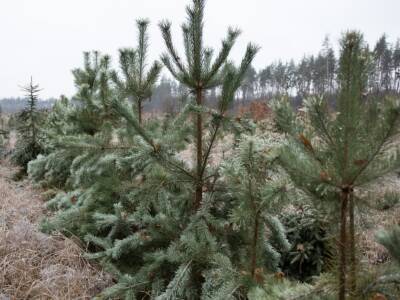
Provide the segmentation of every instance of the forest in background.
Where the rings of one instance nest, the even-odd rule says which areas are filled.
[[[278,61],[261,68],[252,66],[247,70],[245,76],[235,97],[236,106],[245,105],[254,100],[269,100],[284,95],[291,97],[296,105],[301,105],[301,100],[312,95],[330,95],[335,94],[338,88],[338,59],[331,41],[326,36],[319,54],[304,56],[297,64],[294,60],[286,61]],[[368,85],[367,92],[372,93],[387,93],[398,94],[400,90],[400,40],[398,39],[394,42],[390,42],[388,37],[384,33],[370,49],[371,61],[368,71]],[[185,95],[186,87],[174,79],[163,75],[155,86],[150,99],[144,106],[146,112],[170,112],[177,111],[181,98]],[[0,100],[0,108],[7,113],[14,113],[23,109],[26,104],[26,98],[5,98]],[[218,90],[214,88],[207,92],[206,98],[209,103],[216,103]],[[39,100],[38,107],[44,109],[50,108],[57,99]]]

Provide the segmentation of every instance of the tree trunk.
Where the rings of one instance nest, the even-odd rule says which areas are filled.
[[[353,300],[356,295],[357,283],[356,273],[357,269],[356,252],[355,230],[354,209],[355,209],[354,204],[354,199],[352,194],[351,193],[349,200],[349,231],[350,263],[349,281],[350,289],[350,293]]]
[[[258,240],[259,224],[259,219],[258,214],[256,214],[255,219],[254,227],[253,238],[251,248],[251,275],[254,279],[255,276],[255,273],[257,261],[257,244]]]
[[[349,188],[343,188],[340,195],[341,206],[340,225],[340,237],[338,245],[339,253],[339,271],[338,269],[339,277],[339,289],[338,300],[346,300],[346,279],[347,261],[346,257],[347,233],[347,218],[348,204]]]
[[[138,100],[138,117],[139,125],[142,125],[142,100]]]
[[[201,113],[198,113],[195,120],[196,124],[195,126],[196,130],[195,134],[196,136],[196,159],[197,157],[196,166],[196,177],[195,196],[195,200],[194,207],[196,210],[200,207],[202,200],[203,181],[202,170],[202,165],[203,155],[202,151],[203,149],[202,141],[203,137],[202,126],[203,128],[202,121],[202,117]],[[202,100],[203,96],[201,87],[196,90],[196,104],[200,106],[202,105]]]

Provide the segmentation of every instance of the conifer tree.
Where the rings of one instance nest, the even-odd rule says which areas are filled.
[[[41,122],[41,118],[40,113],[37,107],[37,103],[39,99],[40,88],[38,84],[34,84],[32,78],[29,85],[23,87],[22,89],[26,94],[27,103],[25,107],[18,115],[17,139],[16,148],[12,156],[12,160],[18,165],[22,167],[25,173],[27,169],[27,164],[43,151],[42,138],[42,134],[40,126]]]
[[[42,225],[44,229],[71,232],[85,239],[95,250],[91,257],[100,259],[105,267],[113,272],[118,280],[117,284],[101,294],[106,298],[118,296],[127,298],[146,297],[161,299],[175,299],[179,297],[187,299],[199,299],[203,296],[218,300],[229,288],[231,295],[245,295],[247,286],[239,273],[239,259],[231,254],[230,248],[236,247],[237,239],[229,239],[234,232],[227,234],[226,227],[233,197],[226,192],[227,187],[220,177],[219,166],[210,166],[209,159],[222,130],[232,128],[232,121],[226,113],[257,51],[257,47],[249,45],[241,65],[237,68],[226,62],[227,51],[231,48],[232,42],[225,42],[219,63],[214,67],[213,84],[221,89],[216,109],[207,108],[189,99],[180,113],[173,119],[160,126],[156,124],[142,127],[137,117],[127,105],[127,99],[119,93],[113,93],[112,114],[122,117],[117,139],[110,144],[110,131],[104,130],[108,139],[102,139],[98,133],[89,136],[80,134],[64,139],[68,146],[82,151],[71,164],[71,180],[74,190],[57,195],[48,205],[60,211]],[[204,186],[207,197],[194,206],[193,199],[198,185],[197,164],[191,169],[191,165],[179,158],[179,152],[187,148],[192,141],[186,137],[194,131],[188,120],[189,115],[207,115],[202,121],[202,139],[206,140],[201,172],[207,180]],[[227,273],[227,282],[216,281],[214,276],[224,273],[229,264],[234,264],[235,271]],[[276,239],[283,235],[282,228],[272,221]],[[261,267],[261,262],[269,259],[257,252],[257,266]],[[264,237],[259,235],[257,251],[262,248]],[[208,75],[204,72],[209,66],[207,61],[205,66],[201,66],[203,76]],[[271,252],[276,247],[271,245]]]
[[[289,251],[290,245],[286,238],[283,226],[275,216],[285,204],[283,196],[287,193],[286,188],[287,184],[286,179],[278,170],[276,163],[279,155],[278,144],[270,138],[265,140],[255,137],[243,137],[238,147],[237,152],[229,161],[223,164],[222,175],[227,179],[228,192],[235,201],[231,214],[231,223],[238,227],[243,240],[246,241],[247,249],[236,249],[236,252],[243,253],[243,267],[255,281],[260,280],[264,275],[264,271],[275,272],[279,271],[280,252]],[[269,240],[265,238],[268,234],[266,230],[270,231],[271,235]]]
[[[165,66],[176,79],[187,87],[194,96],[199,110],[194,116],[195,128],[194,132],[196,153],[196,170],[195,195],[193,203],[193,209],[199,209],[203,197],[204,179],[204,171],[207,165],[209,152],[208,150],[204,151],[203,139],[204,139],[203,127],[204,95],[206,91],[222,84],[223,76],[223,67],[236,40],[240,33],[237,29],[229,28],[227,38],[223,40],[221,50],[213,61],[213,50],[204,46],[203,40],[204,12],[205,0],[193,0],[193,5],[187,7],[187,22],[182,25],[185,60],[179,55],[172,41],[171,24],[168,20],[160,23],[160,26],[165,43],[167,47],[168,53],[163,54],[161,59]],[[256,47],[250,46],[251,52],[256,52]]]
[[[76,112],[69,115],[71,122],[80,127],[83,134],[94,135],[102,129],[114,117],[112,113],[111,106],[112,89],[110,85],[111,71],[110,64],[111,58],[107,55],[103,55],[97,51],[91,52],[84,52],[84,57],[83,68],[77,68],[72,71],[77,89],[74,99],[79,105],[75,105]]]
[[[27,172],[29,177],[41,187],[51,188],[68,189],[68,180],[70,176],[70,169],[73,159],[79,154],[71,149],[59,147],[59,141],[63,139],[67,136],[78,134],[82,134],[81,125],[75,122],[78,113],[77,109],[70,100],[62,96],[53,106],[51,110],[44,120],[42,128],[44,148],[46,155],[40,154],[36,159],[29,162]]]
[[[275,102],[276,119],[278,127],[288,134],[288,142],[280,158],[282,165],[290,175],[296,185],[321,204],[331,204],[337,212],[337,221],[339,225],[338,242],[338,260],[339,300],[346,299],[348,295],[355,297],[357,274],[355,248],[355,217],[354,213],[357,199],[357,191],[367,188],[374,181],[383,180],[384,176],[398,168],[400,163],[398,134],[399,130],[399,103],[393,99],[374,99],[365,95],[366,81],[366,68],[368,61],[368,54],[361,34],[357,32],[348,32],[342,37],[339,71],[339,93],[336,111],[332,112],[324,100],[315,96],[304,103],[306,114],[305,121],[297,118],[288,101]],[[347,254],[350,253],[350,270]]]
[[[39,157],[28,164],[28,175],[42,186],[68,189],[72,188],[73,179],[71,175],[73,162],[77,164],[84,162],[83,158],[92,157],[94,162],[100,154],[99,149],[110,147],[111,133],[114,127],[119,124],[118,118],[111,108],[111,98],[114,93],[110,84],[111,73],[109,56],[95,52],[84,52],[83,67],[72,70],[77,91],[74,97],[70,100],[63,96],[57,101],[52,110],[47,116],[42,129],[43,139],[48,155]]]
[[[145,19],[140,19],[136,22],[138,29],[138,46],[134,49],[131,48],[119,49],[119,58],[120,68],[122,72],[123,78],[122,80],[117,73],[113,72],[112,77],[122,97],[132,98],[136,108],[139,124],[142,124],[142,119],[143,103],[146,99],[150,99],[156,82],[159,76],[161,70],[161,66],[156,60],[146,74],[147,58],[147,54],[149,46],[147,28],[148,30],[149,21]]]
[[[145,224],[136,222],[136,227],[142,229],[130,233],[126,238],[112,242],[109,238],[99,239],[92,235],[87,235],[87,240],[105,249],[92,257],[102,257],[109,264],[112,259],[119,259],[128,253],[139,251],[144,246],[148,251],[146,264],[141,265],[135,276],[127,277],[120,273],[120,285],[106,291],[104,295],[124,295],[128,291],[137,290],[134,286],[143,281],[151,271],[154,282],[165,281],[165,274],[154,274],[160,268],[160,264],[169,265],[168,269],[171,270],[171,265],[180,265],[175,274],[167,276],[169,284],[163,289],[160,285],[154,293],[160,293],[157,299],[174,299],[180,297],[199,300],[200,295],[210,295],[210,299],[218,299],[217,295],[222,296],[230,286],[232,293],[240,293],[233,287],[240,282],[238,271],[227,277],[228,282],[215,281],[215,273],[221,274],[226,271],[226,259],[231,264],[230,260],[217,246],[228,237],[222,227],[226,217],[228,206],[219,212],[213,212],[216,208],[218,191],[215,186],[224,186],[223,182],[219,183],[218,166],[213,168],[206,165],[205,173],[209,179],[207,183],[207,201],[201,204],[198,210],[193,213],[193,187],[197,179],[194,171],[190,170],[184,162],[176,159],[177,153],[186,139],[188,125],[186,121],[188,115],[198,111],[198,107],[191,100],[161,136],[141,127],[136,119],[124,105],[116,100],[115,109],[126,121],[128,126],[140,136],[143,149],[137,149],[125,159],[145,166],[140,169],[146,175],[146,181],[141,180],[139,188],[134,192],[136,205],[136,210],[127,214],[125,220],[147,220]],[[212,118],[206,123],[209,132],[206,156],[210,155],[223,128],[229,127],[230,120],[226,115],[227,110],[231,104],[248,67],[255,56],[256,50],[253,46],[249,46],[241,65],[237,69],[231,65],[226,65],[217,110],[207,110]],[[101,223],[108,222],[109,229],[123,223],[111,215],[94,216]],[[152,208],[152,213],[143,215],[149,204]],[[284,234],[278,224],[276,236]],[[230,201],[222,196],[221,203]],[[201,273],[207,274],[203,280]],[[160,248],[160,244],[165,246]]]

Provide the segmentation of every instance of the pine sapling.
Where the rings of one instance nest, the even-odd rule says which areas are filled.
[[[143,113],[143,105],[144,101],[151,98],[153,89],[161,70],[161,66],[156,60],[146,74],[148,48],[149,46],[148,29],[149,21],[145,19],[140,19],[136,22],[138,30],[138,44],[136,49],[129,48],[121,49],[119,51],[119,61],[123,79],[115,72],[112,73],[112,78],[122,98],[129,98],[134,101],[139,124],[142,125]]]
[[[295,184],[313,198],[319,200],[320,204],[329,204],[338,210],[339,233],[338,238],[338,262],[339,300],[346,299],[348,295],[356,297],[357,282],[356,233],[355,222],[356,192],[364,188],[374,181],[381,180],[388,174],[399,167],[399,103],[393,99],[374,99],[365,93],[369,55],[361,34],[357,32],[347,32],[341,40],[341,52],[338,78],[340,85],[336,111],[332,111],[325,100],[317,97],[306,100],[304,107],[306,113],[304,120],[298,119],[287,101],[275,102],[276,119],[279,128],[289,134],[286,149],[280,157],[282,165],[290,175]]]
[[[203,198],[204,180],[204,171],[207,164],[207,158],[204,154],[203,150],[204,146],[203,142],[204,136],[203,128],[204,128],[203,116],[205,92],[216,87],[221,85],[224,77],[223,67],[227,60],[230,52],[239,34],[239,30],[230,28],[226,39],[222,41],[222,46],[220,51],[213,61],[213,50],[204,46],[203,40],[204,12],[205,0],[193,0],[193,5],[187,8],[187,22],[182,25],[185,61],[179,56],[173,43],[171,31],[171,23],[167,21],[160,22],[160,26],[162,33],[168,52],[162,55],[161,60],[176,80],[185,85],[195,97],[196,104],[199,108],[194,117],[194,136],[196,153],[195,190],[195,195],[193,203],[193,209],[196,210],[199,208]],[[255,48],[251,51],[256,52]]]
[[[41,117],[40,112],[37,107],[37,103],[39,100],[39,93],[41,90],[38,84],[34,84],[32,78],[29,84],[21,89],[26,93],[26,97],[27,103],[25,107],[18,115],[17,139],[16,148],[12,156],[12,160],[17,164],[22,167],[25,173],[27,169],[27,164],[43,151],[42,139],[42,135],[40,126],[41,122]]]
[[[284,228],[278,219],[274,216],[284,204],[287,182],[284,175],[279,173],[276,163],[279,152],[277,143],[270,139],[266,141],[255,137],[244,137],[238,147],[237,152],[229,161],[224,163],[222,174],[226,179],[229,187],[229,191],[235,201],[231,214],[231,221],[238,229],[239,233],[247,243],[247,249],[243,250],[236,249],[237,252],[246,253],[247,260],[243,258],[244,270],[252,277],[255,282],[261,282],[264,272],[279,272],[278,266],[280,257],[279,251],[288,251],[290,247]],[[270,238],[266,238],[268,229]],[[263,270],[266,265],[268,270]]]

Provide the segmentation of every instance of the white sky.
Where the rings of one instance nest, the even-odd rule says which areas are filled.
[[[99,50],[112,55],[114,63],[118,61],[117,48],[134,46],[136,42],[135,18],[145,17],[151,19],[150,36],[150,59],[157,59],[164,48],[157,24],[161,19],[168,19],[172,21],[177,45],[180,45],[181,38],[180,26],[185,18],[185,6],[191,0],[0,0],[0,97],[22,96],[19,86],[28,82],[31,76],[43,87],[42,98],[56,97],[62,94],[69,96],[74,93],[73,79],[70,70],[82,64],[82,52],[86,50]],[[278,60],[299,59],[305,54],[313,54],[319,52],[325,34],[329,34],[332,42],[336,43],[342,32],[348,29],[357,29],[363,32],[367,41],[373,44],[382,33],[387,33],[391,42],[400,36],[400,0],[229,0],[208,0],[206,7],[206,44],[213,47],[219,47],[220,40],[225,36],[227,27],[231,25],[239,27],[243,32],[231,55],[237,62],[243,53],[247,42],[252,41],[263,47],[253,64],[258,69],[271,62]]]

